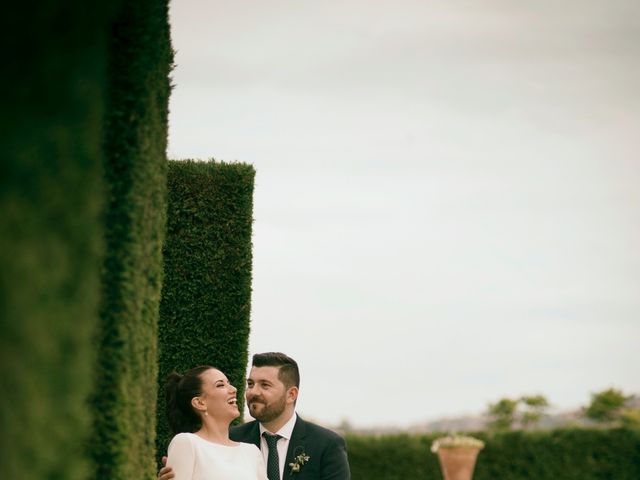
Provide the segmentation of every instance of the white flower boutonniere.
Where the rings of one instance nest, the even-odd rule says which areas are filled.
[[[305,453],[302,447],[297,447],[296,452],[300,451],[300,453],[295,453],[294,462],[289,463],[289,467],[291,468],[291,475],[300,471],[301,467],[310,460],[310,456]]]

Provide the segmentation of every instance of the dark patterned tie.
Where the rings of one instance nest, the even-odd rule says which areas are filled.
[[[268,448],[267,474],[268,480],[280,480],[279,456],[277,449],[277,443],[281,436],[276,434],[271,434],[267,432],[263,432],[263,437],[265,438]]]

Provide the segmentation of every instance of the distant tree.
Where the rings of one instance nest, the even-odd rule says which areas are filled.
[[[502,431],[511,429],[516,417],[516,411],[518,404],[518,400],[515,400],[507,398],[502,398],[497,403],[489,405],[488,411],[488,415],[491,419],[488,425],[489,429],[496,431]]]
[[[585,417],[600,423],[612,423],[617,421],[621,421],[621,415],[628,400],[633,397],[624,395],[623,391],[612,388],[592,394],[591,402],[584,412]]]
[[[549,407],[549,401],[542,395],[535,395],[531,396],[524,396],[520,398],[520,403],[525,406],[525,411],[520,414],[520,422],[523,428],[526,428],[537,425],[545,409]]]
[[[510,430],[516,423],[525,428],[536,425],[539,421],[545,409],[549,407],[549,401],[542,395],[528,395],[516,399],[504,398],[493,404],[489,405],[487,414],[490,420],[488,424],[489,429],[495,431],[501,431]]]

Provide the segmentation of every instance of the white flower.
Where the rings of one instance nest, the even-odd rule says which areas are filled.
[[[309,456],[305,453],[303,452],[294,457],[294,462],[288,464],[291,469],[291,473],[295,473],[299,472],[302,465],[303,465],[310,460],[310,456]]]

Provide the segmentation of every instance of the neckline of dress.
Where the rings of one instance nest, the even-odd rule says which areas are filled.
[[[202,437],[196,433],[191,433],[191,435],[208,444],[227,448],[236,448],[240,446],[242,444],[239,442],[234,443],[236,444],[228,445],[219,443],[206,439]]]

